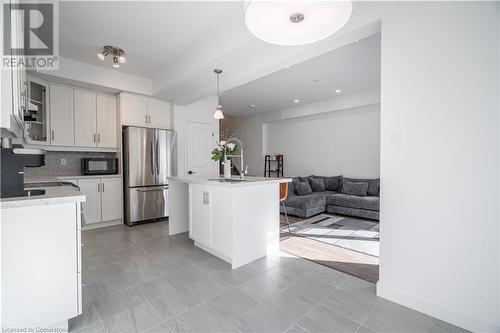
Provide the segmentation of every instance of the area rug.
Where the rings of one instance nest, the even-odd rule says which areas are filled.
[[[321,214],[302,221],[291,224],[290,229],[291,233],[297,236],[304,237],[335,246],[377,257],[379,256],[379,223],[375,221],[371,220],[341,216]]]

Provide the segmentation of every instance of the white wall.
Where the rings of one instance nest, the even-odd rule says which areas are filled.
[[[229,128],[229,132],[240,138],[244,144],[245,150],[245,159],[248,166],[249,174],[262,176],[264,169],[264,156],[267,152],[266,144],[264,141],[264,127],[268,124],[281,121],[294,119],[299,123],[307,119],[337,111],[360,108],[372,105],[379,105],[380,101],[380,90],[372,90],[356,94],[341,96],[328,100],[310,104],[302,105],[295,107],[244,118],[235,118],[227,117],[222,122],[221,126],[224,128]],[[288,172],[291,165],[286,155],[285,160],[285,172],[290,175],[295,175]],[[279,149],[278,148],[269,150],[272,153]],[[374,172],[378,175],[378,171]]]
[[[325,114],[264,124],[264,154],[280,153],[284,155],[285,176],[328,175],[344,175],[349,177],[370,178],[378,178],[380,173],[380,104],[358,108],[331,112]]]
[[[381,172],[381,231],[380,278],[377,290],[379,295],[471,330],[482,332],[500,331],[499,285],[499,157],[499,39],[497,3],[442,2],[410,3],[397,3],[388,3],[382,19]]]
[[[177,174],[180,176],[186,176],[186,125],[187,121],[196,121],[211,124],[212,126],[215,138],[219,138],[219,121],[213,118],[213,114],[218,102],[216,96],[212,96],[188,105],[181,106],[175,105],[173,106],[174,114],[174,129],[177,134]],[[219,173],[219,166],[217,162],[213,162],[213,166],[212,170],[213,176],[217,176]],[[213,148],[216,146],[217,139],[214,140]],[[207,156],[210,156],[211,150],[207,152]]]

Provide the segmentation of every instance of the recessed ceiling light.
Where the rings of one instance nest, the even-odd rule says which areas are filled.
[[[321,80],[317,79],[314,79],[313,82],[315,83],[317,83]]]
[[[342,90],[339,89],[335,90],[335,93],[341,93],[341,91]]]
[[[247,105],[251,108],[255,108],[257,106],[253,104],[250,105]]]
[[[299,103],[299,100],[298,99],[294,99],[293,102],[295,103]]]

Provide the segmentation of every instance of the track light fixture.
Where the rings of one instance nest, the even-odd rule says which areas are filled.
[[[97,57],[101,60],[105,60],[106,56],[111,55],[113,56],[113,67],[118,68],[122,64],[126,62],[126,59],[125,52],[120,48],[107,45],[102,48],[101,52],[97,52]]]

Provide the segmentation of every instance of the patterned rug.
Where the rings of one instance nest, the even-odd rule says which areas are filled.
[[[318,241],[377,257],[379,256],[379,223],[376,221],[342,216],[321,214],[299,222],[290,225],[290,229],[292,234],[312,239]],[[282,225],[282,229],[287,227]]]

